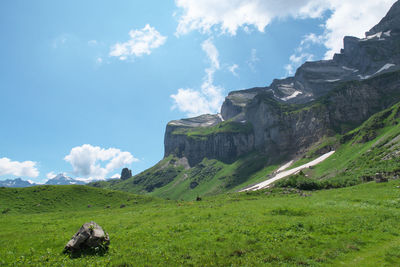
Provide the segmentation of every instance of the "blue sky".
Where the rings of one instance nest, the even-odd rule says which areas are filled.
[[[340,49],[343,35],[355,35],[359,37],[381,19],[395,0],[341,1],[337,0],[261,1],[254,0],[220,1],[203,0],[139,1],[134,0],[98,1],[5,0],[0,2],[0,33],[2,37],[0,44],[0,180],[19,177],[41,183],[59,173],[64,172],[71,176],[83,179],[108,178],[120,173],[122,167],[130,167],[135,174],[153,165],[163,157],[163,140],[166,123],[171,120],[206,113],[217,113],[224,96],[233,90],[269,85],[274,78],[281,78],[291,74],[303,61],[327,58]]]

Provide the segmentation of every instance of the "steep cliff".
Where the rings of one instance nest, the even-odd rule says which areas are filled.
[[[365,172],[358,168],[351,176],[345,175],[349,169],[348,161],[359,151],[347,142],[361,131],[351,131],[359,126],[372,115],[389,107],[400,101],[400,18],[400,0],[391,9],[386,17],[366,34],[366,38],[344,37],[344,49],[331,60],[307,62],[298,69],[294,77],[273,81],[270,86],[230,92],[221,108],[221,114],[203,115],[198,117],[173,121],[167,124],[164,141],[165,147],[164,158],[153,167],[129,179],[112,183],[95,183],[94,186],[108,187],[138,193],[149,193],[157,196],[176,199],[193,199],[199,195],[211,195],[238,190],[255,183],[263,181],[283,164],[292,159],[299,159],[294,165],[303,163],[333,149],[337,150],[329,166],[317,172],[317,179],[333,178],[340,172],[345,179],[339,185],[353,184],[354,180],[361,181],[357,175]],[[366,142],[379,137],[376,131],[369,131],[360,138]],[[397,124],[391,127],[398,132]],[[368,150],[366,145],[361,154]],[[382,128],[377,121],[376,128]],[[341,166],[336,166],[336,162],[341,162]],[[371,165],[361,168],[371,169]]]
[[[398,101],[399,85],[397,72],[400,68],[400,21],[397,16],[400,12],[400,2],[397,2],[390,10],[385,18],[367,33],[365,38],[344,37],[344,47],[339,54],[335,54],[332,60],[325,60],[305,63],[296,72],[295,76],[280,80],[274,80],[270,86],[232,92],[227,96],[221,108],[221,115],[204,115],[197,118],[179,120],[171,122],[167,125],[165,137],[165,157],[171,155],[187,158],[192,167],[205,157],[230,162],[245,154],[254,150],[278,157],[285,155],[293,157],[326,135],[331,135],[353,129],[374,113],[388,107]],[[389,76],[384,73],[395,73]]]

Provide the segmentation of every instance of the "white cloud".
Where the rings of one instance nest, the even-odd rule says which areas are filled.
[[[238,73],[235,71],[240,67],[236,64],[232,64],[234,65],[229,66],[228,69],[234,76],[238,76]]]
[[[190,116],[195,116],[203,114],[218,113],[224,99],[223,93],[224,89],[223,87],[214,85],[214,75],[216,71],[220,69],[219,54],[217,49],[210,38],[202,43],[202,50],[206,53],[210,63],[210,67],[205,70],[206,75],[205,76],[200,90],[194,90],[190,88],[184,89],[182,88],[178,89],[178,93],[170,96],[174,101],[173,109],[177,108],[181,111],[186,113]]]
[[[256,70],[255,64],[260,61],[260,60],[257,55],[257,50],[252,48],[251,53],[249,60],[247,60],[247,63],[250,68],[254,73]]]
[[[121,175],[117,173],[112,176],[111,177],[111,178],[116,179],[120,179]]]
[[[73,179],[79,181],[86,183],[88,183],[96,181],[104,181],[107,179],[99,177],[98,178],[92,177],[84,178],[80,177],[76,177],[76,178]]]
[[[91,46],[96,46],[98,44],[97,40],[90,40],[89,42],[88,40],[88,45]]]
[[[211,68],[216,69],[220,69],[219,57],[219,53],[217,49],[213,43],[212,43],[211,39],[208,39],[202,43],[202,48],[204,52],[206,52],[208,58],[211,62]]]
[[[306,61],[310,61],[314,60],[314,55],[307,53],[302,53],[298,54],[294,54],[290,56],[290,62],[289,64],[285,66],[286,74],[286,75],[290,76],[294,75],[297,68]]]
[[[53,172],[50,172],[46,174],[46,177],[49,179],[51,179],[55,177],[57,175]]]
[[[37,163],[32,161],[23,161],[25,162],[11,161],[10,159],[3,157],[5,158],[0,158],[0,176],[7,175],[21,176],[34,178],[39,176],[39,172],[36,166]]]
[[[378,23],[396,0],[353,0],[349,1],[337,0],[283,0],[279,1],[273,0],[221,0],[217,1],[211,0],[175,0],[176,5],[180,10],[178,20],[177,35],[187,34],[189,31],[197,30],[203,33],[211,33],[214,31],[235,35],[238,29],[242,27],[244,31],[249,32],[250,26],[262,32],[269,23],[273,20],[287,17],[302,18],[319,18],[327,10],[331,11],[331,15],[323,25],[325,32],[319,39],[324,39],[323,44],[327,49],[326,58],[332,57],[333,53],[338,52],[342,46],[342,40],[344,36],[349,35],[359,37],[363,37],[364,33]]]
[[[333,54],[339,52],[343,45],[342,40],[344,36],[353,36],[361,38],[365,36],[364,33],[377,24],[386,13],[396,0],[353,0],[349,1],[337,0],[329,0],[330,8],[333,12],[329,19],[325,22],[324,44],[328,50],[324,58],[332,58]]]
[[[65,156],[64,160],[68,162],[72,165],[75,175],[79,175],[85,177],[79,179],[104,179],[113,170],[127,166],[134,162],[138,161],[138,159],[134,158],[131,153],[122,151],[118,149],[114,148],[104,149],[97,146],[94,146],[87,144],[81,146],[72,148],[69,155]]]
[[[158,48],[166,42],[167,37],[163,36],[153,27],[152,28],[148,23],[143,29],[139,30],[132,30],[129,32],[130,38],[127,42],[117,43],[111,47],[110,56],[117,57],[121,60],[126,60],[129,56],[135,57],[139,57],[145,55],[150,55],[153,49]]]
[[[261,1],[259,0],[221,0],[217,1],[213,0],[175,0],[176,6],[181,9],[180,16],[178,20],[177,35],[181,35],[197,29],[201,32],[210,32],[213,30],[218,30],[224,33],[235,35],[239,27],[244,27],[244,31],[249,31],[249,26],[253,26],[262,32],[267,25],[275,18],[281,18],[289,16],[300,17],[316,17],[320,16],[323,10],[317,6],[311,5],[310,0],[288,0],[284,1],[268,0]]]

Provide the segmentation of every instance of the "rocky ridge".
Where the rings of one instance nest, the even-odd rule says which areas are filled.
[[[271,155],[292,157],[325,136],[350,130],[360,124],[374,113],[386,108],[400,100],[400,18],[400,3],[398,0],[381,22],[366,33],[365,38],[344,37],[344,48],[330,60],[307,62],[298,69],[294,77],[274,81],[269,86],[231,92],[226,98],[221,108],[221,114],[213,115],[204,115],[194,118],[168,122],[165,135],[165,157],[170,155],[187,158],[191,167],[206,157],[230,162],[245,154],[255,150]]]

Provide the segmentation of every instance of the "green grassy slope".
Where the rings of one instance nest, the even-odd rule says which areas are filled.
[[[347,186],[357,184],[374,179],[377,173],[389,179],[400,176],[400,102],[390,108],[376,114],[369,119],[359,127],[352,131],[342,136],[337,137],[328,142],[329,146],[337,147],[336,153],[325,161],[310,170],[303,171],[305,175],[298,175],[282,181],[278,182],[278,186],[288,186],[301,188],[318,189]],[[311,160],[311,157],[306,160]]]
[[[189,169],[179,164],[179,159],[169,156],[161,161],[153,167],[127,180],[116,183],[95,182],[89,185],[101,188],[106,188],[125,191],[138,194],[149,194],[153,196],[172,199],[185,200],[193,200],[198,196],[206,196],[229,192],[233,192],[247,185],[253,184],[264,180],[271,173],[278,168],[277,164],[271,165],[268,157],[256,153],[252,153],[240,158],[235,162],[231,164],[227,164],[217,160],[204,159],[201,163]],[[283,162],[283,160],[276,159],[277,162]]]
[[[110,208],[118,208],[123,204],[127,206],[150,201],[152,197],[144,196],[139,196],[124,192],[107,190],[78,185],[58,186],[54,186],[44,185],[25,188],[10,188],[0,187],[0,213],[9,214],[30,212],[47,212],[64,211],[68,210],[73,211],[85,209],[103,209],[110,205]]]
[[[11,266],[225,266],[296,266],[300,265],[313,266],[395,266],[400,264],[400,238],[398,230],[400,226],[400,181],[391,181],[386,183],[379,184],[372,182],[352,187],[306,193],[279,189],[249,193],[224,194],[204,199],[199,202],[165,201],[140,202],[122,209],[89,209],[84,207],[71,210],[66,204],[61,212],[58,208],[48,209],[54,212],[42,212],[32,211],[29,205],[12,213],[0,214],[0,265]],[[109,233],[111,241],[109,252],[103,256],[87,255],[73,259],[61,253],[64,246],[82,224],[92,220],[96,221]],[[1,194],[0,203],[7,203],[12,200],[8,194]],[[50,199],[55,206],[57,193]],[[36,202],[25,198],[26,203]],[[81,192],[81,196],[92,192]]]
[[[148,194],[165,198],[190,200],[200,196],[214,195],[221,193],[231,192],[267,179],[280,165],[288,161],[289,157],[273,158],[269,156],[254,152],[242,157],[232,164],[227,164],[217,160],[205,159],[199,164],[190,169],[181,164],[179,159],[170,156],[161,161],[153,167],[125,181],[99,182],[90,185],[97,187],[120,190],[140,194]],[[398,104],[393,109],[389,109],[374,116],[363,125],[354,130],[358,123],[340,120],[332,122],[330,136],[324,138],[305,152],[304,157],[294,163],[293,167],[299,166],[310,161],[333,148],[338,152],[328,160],[315,168],[306,172],[309,178],[314,178],[324,182],[312,182],[311,188],[326,188],[346,186],[357,184],[367,177],[377,172],[391,172],[395,174],[397,161],[396,157],[381,161],[391,148],[396,151],[397,140],[389,148],[386,144],[374,145],[377,141],[385,143],[396,137],[398,132]],[[270,106],[286,114],[293,114],[311,109],[319,110],[323,113],[330,109],[334,109],[340,103],[336,101],[337,97],[357,95],[357,88],[376,88],[371,90],[376,94],[375,99],[370,99],[373,107],[369,112],[378,111],[400,99],[393,82],[398,81],[400,76],[400,71],[388,73],[363,81],[353,81],[341,83],[325,96],[307,104],[299,105],[291,105],[274,101],[267,93],[264,101],[268,101]],[[194,128],[177,128],[173,134],[186,135],[190,138],[205,138],[209,135],[226,132],[239,133],[251,132],[252,128],[248,125],[228,121],[212,127]],[[389,84],[390,92],[376,89]],[[299,187],[293,179],[291,186]],[[298,177],[303,183],[306,177]],[[352,129],[351,133],[342,134]]]

